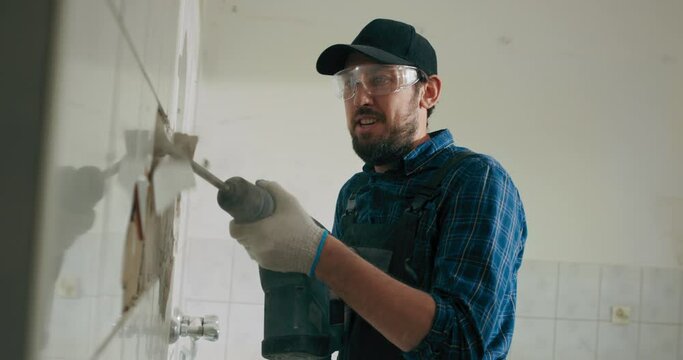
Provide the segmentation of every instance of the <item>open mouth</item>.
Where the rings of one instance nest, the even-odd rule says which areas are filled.
[[[365,118],[358,121],[357,124],[362,127],[367,127],[371,126],[377,122],[377,120],[375,119],[369,118]]]

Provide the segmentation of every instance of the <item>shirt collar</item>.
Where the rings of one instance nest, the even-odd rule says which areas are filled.
[[[448,129],[444,129],[429,133],[429,139],[415,148],[406,155],[404,157],[398,168],[390,170],[386,173],[402,173],[406,175],[410,175],[421,168],[438,153],[445,148],[454,144],[454,141],[452,135]],[[375,173],[374,167],[366,163],[363,167],[363,171],[367,173]]]

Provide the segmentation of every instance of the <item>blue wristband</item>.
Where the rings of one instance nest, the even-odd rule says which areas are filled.
[[[315,269],[320,259],[320,256],[326,240],[328,236],[329,232],[326,230],[324,230],[317,248],[315,257],[312,264],[308,275],[312,278],[315,278]]]

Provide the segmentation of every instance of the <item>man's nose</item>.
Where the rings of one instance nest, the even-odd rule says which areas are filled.
[[[373,98],[368,92],[362,82],[358,82],[357,84],[356,82],[355,95],[353,99],[355,104],[355,105],[360,106],[371,104],[372,104]]]

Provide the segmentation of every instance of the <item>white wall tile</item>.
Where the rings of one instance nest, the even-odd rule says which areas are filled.
[[[634,323],[626,325],[621,325],[604,322],[599,322],[598,347],[598,360],[637,360],[638,348],[638,324]]]
[[[43,332],[46,346],[42,349],[41,353],[45,356],[50,357],[63,357],[75,360],[86,359],[89,355],[89,342],[91,309],[92,303],[91,298],[66,299],[57,297],[53,301],[49,321],[45,325]]]
[[[640,324],[639,359],[658,360],[673,360],[677,358],[677,352],[679,336],[679,326],[671,325],[645,324]]]
[[[239,304],[231,304],[228,334],[228,343],[226,360],[261,359],[261,342],[263,338],[263,305]]]
[[[190,217],[188,223],[188,233],[195,237],[214,238],[230,238],[229,231],[229,222],[233,219],[230,215],[220,208],[217,202],[217,190],[212,186],[202,181],[200,181],[194,189],[189,194],[189,211]],[[208,169],[221,179],[226,180],[233,176],[213,170],[210,163]],[[204,137],[198,144],[198,148],[207,146]],[[194,157],[198,162],[202,162],[202,157]],[[211,157],[211,161],[215,160]]]
[[[518,274],[518,289],[517,316],[554,318],[556,314],[558,278],[558,262],[551,262],[527,260],[523,262]]]
[[[42,262],[50,279],[48,283],[70,299],[59,297],[52,299],[50,313],[53,319],[50,329],[43,331],[49,344],[47,350],[61,352],[64,357],[74,359],[87,357],[92,344],[98,341],[91,330],[92,298],[99,290],[97,264],[102,231],[106,216],[106,204],[96,189],[102,185],[103,177],[94,172],[81,172],[84,166],[104,170],[108,164],[109,131],[111,126],[112,98],[115,91],[117,49],[120,34],[110,10],[103,1],[70,0],[60,2],[55,42],[54,81],[50,96],[50,138],[47,151],[49,164],[45,176],[49,184],[47,193],[57,194],[55,204],[47,200],[45,210],[50,223],[43,225],[46,230],[47,238],[43,240],[44,249],[50,261]],[[92,212],[95,221],[90,223],[87,218]],[[41,323],[47,327],[49,319],[41,319]],[[61,267],[61,280],[56,277]]]
[[[559,283],[557,317],[569,319],[597,320],[598,313],[600,268],[595,264],[565,263],[561,263],[559,269]]]
[[[160,11],[163,7],[163,2],[170,4],[177,3],[177,0],[170,1],[158,0],[137,1],[140,2],[148,2],[148,7],[149,15],[145,20],[145,25],[146,31],[142,40],[142,48],[139,53],[141,57],[143,70],[147,74],[156,95],[159,88],[160,65],[161,57],[173,57],[173,51],[166,54],[161,54],[161,45],[164,39],[169,37],[175,40],[179,30],[175,29],[170,33],[165,34],[161,32],[161,24],[166,21],[173,21],[177,22],[178,17],[176,13],[171,19],[165,19],[165,17]],[[171,71],[170,75],[174,75]]]
[[[597,347],[597,333],[598,321],[563,320],[558,320],[556,324],[557,329],[556,331],[555,360],[570,360],[583,359],[581,360],[595,359]]]
[[[74,290],[74,296],[78,297],[91,296],[97,296],[99,287],[98,283],[99,265],[99,261],[98,257],[102,234],[90,231],[75,239],[72,245],[66,249],[62,260],[61,269],[57,283],[57,288],[61,282],[68,283],[73,283],[76,287]],[[101,216],[103,213],[101,209],[95,212]]]
[[[641,315],[640,319],[643,322],[667,323],[674,324],[680,323],[681,286],[682,279],[680,270],[669,268],[643,268],[643,275]]]
[[[235,247],[235,254],[233,268],[231,302],[255,304],[264,304],[264,294],[260,284],[259,272],[257,263],[251,259],[245,249],[238,244]]]
[[[121,360],[125,359],[123,356],[123,342],[120,336],[116,335],[111,338],[111,339],[104,347],[96,358],[98,360]]]
[[[230,304],[226,302],[211,302],[187,301],[183,309],[185,315],[192,316],[197,316],[214,315],[219,317],[219,339],[215,342],[210,342],[206,340],[201,340],[196,344],[197,348],[197,352],[195,360],[205,360],[224,359],[228,341],[229,311]]]
[[[176,0],[169,1],[159,0],[153,0],[135,1],[123,0],[120,11],[124,26],[130,35],[134,51],[140,56],[141,63],[141,71],[145,72],[164,110],[168,112],[176,110],[170,108],[173,82],[176,76],[175,65],[177,58],[178,34],[180,2]]]
[[[139,338],[135,336],[126,336],[120,336],[121,346],[121,360],[125,359],[128,360],[137,360],[138,358],[139,340]]]
[[[148,290],[143,293],[124,320],[125,322],[120,328],[118,335],[121,339],[122,343],[122,359],[166,359],[168,348],[168,336],[169,332],[168,323],[163,322],[159,311],[159,283],[157,280]]]
[[[614,305],[629,306],[631,310],[631,322],[636,322],[639,318],[641,275],[641,268],[632,266],[622,266],[610,265],[602,267],[601,280],[600,303],[600,320],[611,321],[611,310]]]
[[[125,247],[125,241],[126,233],[106,232],[103,236],[99,256],[99,264],[100,270],[98,275],[99,279],[98,283],[99,287],[98,292],[99,296],[122,296],[123,292],[122,285],[122,276]]]
[[[169,346],[168,340],[169,328],[158,318],[150,317],[146,317],[144,324],[147,326],[143,329],[146,329],[140,337],[141,341],[138,351],[138,359],[157,359],[166,360]]]
[[[105,192],[105,199],[108,205],[108,210],[105,228],[105,233],[118,234],[126,233],[130,218],[130,212],[132,208],[135,185],[140,181],[145,182],[151,165],[151,141],[152,135],[150,127],[154,126],[156,114],[156,104],[152,95],[147,88],[143,87],[140,81],[141,73],[134,74],[122,74],[116,106],[111,143],[111,152],[113,159],[119,163],[118,172],[109,179]],[[145,186],[141,182],[140,186]]]
[[[118,28],[110,11],[103,1],[70,0],[61,2],[58,35],[56,39],[55,83],[52,95],[52,145],[58,148],[50,153],[57,159],[57,165],[69,165],[76,166],[91,165],[103,168],[106,160],[108,134],[115,77],[117,44],[120,39]]]
[[[186,337],[183,338],[179,338],[169,349],[169,359],[173,360],[180,359],[194,359],[193,356],[197,353],[198,343]]]
[[[153,129],[157,104],[149,88],[143,86],[144,77],[123,40],[111,8],[103,1],[67,0],[60,5],[62,17],[56,42],[55,83],[52,113],[53,132],[50,144],[56,148],[49,152],[56,167],[61,168],[68,166],[78,167],[88,165],[103,171],[124,157],[132,158],[143,164],[132,177],[143,176],[151,158],[151,134],[137,137],[132,146],[126,147],[125,132],[131,130],[148,130]],[[121,314],[121,272],[125,233],[131,209],[133,188],[131,183],[122,183],[120,172],[104,180],[104,194],[94,207],[95,221],[86,234],[75,239],[65,254],[61,284],[76,284],[75,296],[87,296],[92,308],[85,323],[68,309],[55,309],[54,314],[69,314],[64,326],[57,329],[55,339],[69,337],[68,327],[79,324],[78,344],[61,344],[68,349],[70,359],[80,357],[81,347],[93,351],[109,333]],[[83,182],[73,181],[60,190],[60,194],[84,194]],[[70,218],[65,218],[64,203],[55,212],[59,229],[67,228]]]
[[[105,229],[105,242],[112,249],[105,249],[102,260],[110,273],[104,275],[103,280],[115,280],[114,282],[103,281],[103,293],[112,294],[119,292],[122,258],[126,231],[129,224],[135,186],[139,183],[142,188],[146,185],[146,177],[151,167],[153,130],[155,125],[157,104],[153,94],[145,82],[144,76],[136,62],[130,48],[122,43],[118,64],[116,89],[112,119],[110,152],[112,163],[119,162],[118,171],[107,182],[105,199],[108,205]]]
[[[141,346],[142,339],[139,333],[139,318],[145,311],[147,305],[144,301],[144,295],[136,301],[136,306],[132,307],[127,315],[122,320],[123,324],[119,324],[117,335],[120,338],[122,346],[121,351],[122,355],[122,359],[138,359],[138,353]]]
[[[151,17],[156,15],[151,13],[151,0],[121,0],[121,8],[120,12],[124,27],[130,36],[133,48],[138,55],[142,56],[145,46],[145,42]]]
[[[189,238],[187,245],[187,255],[185,259],[185,273],[183,281],[183,288],[184,298],[196,300],[225,301],[230,301],[233,254],[235,245],[233,240],[227,237],[222,239]]]
[[[102,271],[100,275],[100,294],[111,295],[121,295],[121,279],[124,245],[132,207],[135,185],[138,180],[145,177],[151,166],[152,130],[155,124],[157,104],[149,87],[145,85],[144,76],[135,62],[134,57],[129,48],[122,43],[118,59],[111,127],[102,130],[110,135],[109,151],[110,165],[119,162],[116,174],[108,178],[105,187],[106,214],[100,260]]]
[[[547,360],[553,358],[553,354],[555,334],[555,321],[550,319],[539,319],[517,318],[510,351],[508,358],[511,360]]]
[[[151,158],[151,133],[137,138],[131,147],[127,147],[124,135],[127,130],[153,130],[157,102],[131,50],[123,40],[114,15],[123,7],[122,0],[69,0],[60,2],[59,30],[55,45],[56,53],[51,114],[50,175],[65,167],[94,166],[102,170],[125,157],[132,158],[143,164],[132,177],[144,176]],[[107,179],[104,198],[95,205],[95,222],[84,236],[70,238],[62,264],[62,278],[59,284],[71,287],[70,299],[58,298],[54,300],[53,325],[46,337],[49,352],[65,354],[59,358],[77,359],[86,358],[112,330],[121,315],[121,279],[122,251],[131,208],[133,187],[121,179],[120,173]],[[158,6],[168,11],[157,11],[152,17],[145,9],[145,1],[125,1],[127,14],[136,17],[138,27],[132,27],[134,35],[146,34],[149,24],[164,24],[155,27],[155,35],[163,39],[149,38],[155,46],[148,52],[157,77],[163,78],[167,88],[174,75],[172,65],[176,59],[162,52],[175,53],[179,0],[166,1],[155,0]],[[128,339],[108,344],[101,358],[130,359],[163,356],[166,343],[162,348],[160,340],[166,336],[158,318],[158,288],[137,303],[145,310],[136,321],[142,333]],[[58,229],[69,228],[64,209],[57,207],[54,218]],[[61,194],[84,193],[84,188],[73,188],[82,182],[65,182]],[[61,257],[63,249],[48,252],[51,258]],[[49,318],[43,322],[48,328]]]
[[[174,68],[177,59],[178,33],[180,4],[180,0],[150,0],[150,13],[154,15],[149,18],[148,28],[145,41],[145,47],[142,56],[143,65],[150,78],[153,87],[163,108],[168,113],[176,109],[169,109],[172,84],[177,75]]]
[[[112,14],[117,17],[120,16],[120,12],[121,2],[123,0],[106,0],[110,5],[112,9]]]
[[[110,296],[102,295],[93,298],[93,307],[91,331],[92,336],[91,351],[94,351],[103,345],[103,341],[114,331],[117,324],[121,320],[122,316],[123,301],[122,296]],[[110,353],[119,353],[114,349],[117,345],[107,345],[107,347],[115,347],[107,351]],[[117,349],[120,353],[120,342]]]

